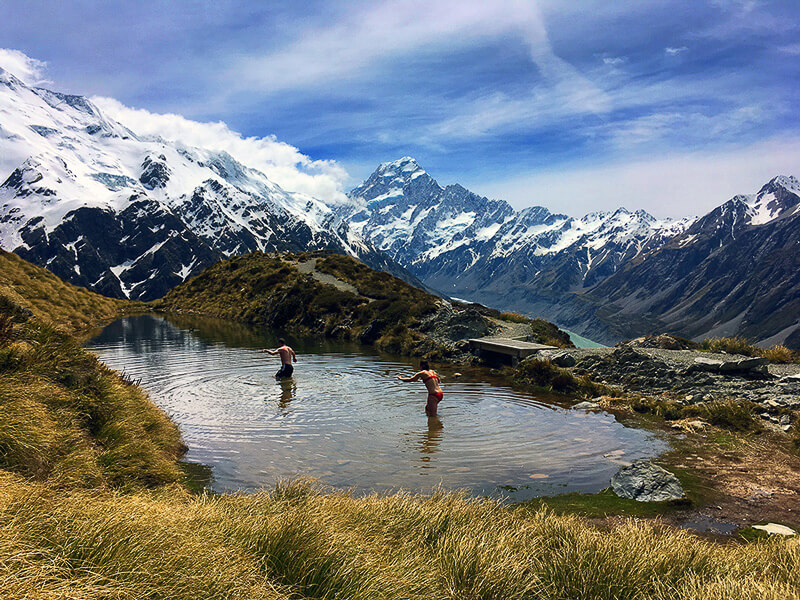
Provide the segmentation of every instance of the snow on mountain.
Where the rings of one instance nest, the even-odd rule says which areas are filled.
[[[800,186],[795,178],[780,176],[772,179],[755,194],[736,196],[697,220],[681,234],[642,256],[640,260],[629,262],[580,296],[566,297],[559,307],[550,307],[549,316],[572,330],[599,340],[610,342],[654,332],[669,331],[691,338],[740,335],[766,346],[781,343],[793,348],[800,348],[800,251]]]
[[[381,164],[365,182],[350,192],[351,204],[338,209],[340,217],[348,220],[354,229],[432,286],[463,297],[490,299],[497,302],[497,297],[484,294],[513,271],[512,281],[505,282],[514,287],[527,286],[556,293],[578,289],[611,272],[620,264],[683,232],[692,223],[691,219],[676,221],[656,219],[644,211],[631,212],[623,208],[610,212],[595,212],[579,218],[553,213],[540,206],[516,211],[506,202],[478,196],[459,185],[441,186],[412,158],[404,157],[395,161]],[[551,276],[560,271],[564,276]]]
[[[67,280],[112,295],[146,299],[153,298],[222,257],[255,250],[300,250],[326,248],[346,252],[383,267],[389,263],[363,238],[338,219],[328,205],[307,195],[285,191],[259,171],[242,165],[226,153],[188,147],[158,138],[139,136],[107,116],[86,98],[28,86],[6,71],[0,70],[0,178],[5,178],[0,188],[0,246],[50,269]]]

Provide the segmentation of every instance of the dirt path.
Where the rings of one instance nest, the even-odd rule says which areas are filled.
[[[343,281],[329,274],[320,272],[316,269],[317,258],[312,258],[310,260],[296,264],[298,271],[304,274],[308,274],[321,283],[334,286],[341,291],[349,292],[356,295],[360,295],[356,287],[349,283]]]

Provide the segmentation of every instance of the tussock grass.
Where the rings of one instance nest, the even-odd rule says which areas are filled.
[[[96,326],[100,322],[116,318],[122,314],[140,311],[144,308],[144,304],[110,298],[67,283],[45,269],[34,265],[13,254],[0,250],[0,309],[11,305],[21,307],[24,311],[28,311],[41,320],[63,328],[69,331],[78,331]]]
[[[530,336],[533,341],[544,344],[564,348],[575,348],[568,334],[560,329],[555,325],[541,318],[531,320],[530,328]]]
[[[639,397],[620,400],[628,403],[634,411],[641,413],[650,413],[668,421],[672,421],[689,418],[699,418],[719,428],[738,433],[759,432],[764,430],[763,423],[756,413],[763,410],[757,404],[733,398],[727,398],[687,405],[665,398]]]
[[[267,598],[428,599],[432,598],[512,600],[542,598],[659,599],[799,598],[800,545],[797,540],[766,540],[743,545],[715,545],[690,535],[631,520],[604,532],[593,528],[576,516],[558,516],[547,510],[512,509],[493,502],[439,492],[430,497],[402,494],[356,498],[344,493],[321,494],[306,481],[283,485],[274,491],[255,494],[190,497],[179,493],[147,495],[89,494],[55,495],[45,487],[22,483],[5,476],[0,482],[0,595],[5,597],[122,598]]]
[[[505,321],[515,323],[525,323],[529,321],[529,318],[519,313],[513,312],[501,312],[498,316],[499,319]]]
[[[737,337],[710,338],[703,340],[698,347],[702,350],[710,352],[724,352],[730,354],[738,354],[751,357],[764,357],[775,363],[788,363],[795,362],[800,363],[800,353],[789,349],[782,345],[777,345],[767,349],[760,348],[750,343],[746,338]]]
[[[557,366],[548,359],[529,358],[523,361],[511,371],[511,379],[516,386],[536,390],[544,390],[561,394],[588,396],[604,395],[613,392],[608,387],[595,383],[588,376],[577,377],[567,370]]]
[[[157,485],[177,481],[182,477],[174,461],[183,450],[178,431],[166,415],[152,404],[141,389],[130,385],[79,346],[75,340],[48,324],[33,318],[13,327],[10,334],[0,341],[0,467],[39,481],[47,481],[58,487],[82,487],[111,486],[119,488]],[[7,317],[14,312],[7,310],[0,315]]]

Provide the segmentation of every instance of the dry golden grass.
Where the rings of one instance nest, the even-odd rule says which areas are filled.
[[[158,485],[179,480],[181,474],[175,463],[183,448],[177,428],[166,415],[152,404],[142,390],[123,381],[119,375],[100,363],[94,355],[83,350],[74,339],[35,317],[13,325],[9,333],[0,340],[0,467],[61,488],[108,486],[120,488]],[[23,315],[18,307],[0,306],[0,319],[8,323],[10,314]]]
[[[754,357],[759,356],[764,357],[775,363],[781,363],[800,362],[800,354],[787,348],[782,345],[777,345],[767,349],[760,348],[750,343],[746,338],[738,337],[710,338],[702,341],[699,346],[700,349],[711,352],[724,352],[728,354],[737,354]]]
[[[34,265],[13,254],[0,250],[0,296],[28,309],[39,319],[64,328],[70,331],[77,331],[96,326],[100,322],[113,319],[123,314],[143,310],[144,304],[110,298],[67,283],[45,269]]]
[[[83,598],[200,598],[495,599],[499,600],[553,598],[725,600],[759,598],[800,599],[800,541],[780,539],[720,546],[681,532],[669,531],[631,520],[604,532],[588,526],[578,517],[511,509],[489,501],[469,500],[457,494],[438,493],[429,498],[407,494],[354,498],[344,493],[321,494],[306,482],[280,486],[271,493],[190,497],[176,490],[154,494],[123,495],[90,493],[56,494],[47,488],[0,475],[0,597]]]

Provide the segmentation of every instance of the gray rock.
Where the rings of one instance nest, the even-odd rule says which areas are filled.
[[[719,367],[719,371],[723,373],[730,372],[736,372],[751,371],[762,372],[759,368],[768,364],[768,359],[761,357],[740,359],[723,362]]]
[[[574,356],[566,352],[554,352],[550,357],[552,362],[559,367],[566,368],[575,366],[577,362]]]
[[[576,410],[597,410],[602,409],[598,403],[591,401],[583,401],[571,407]]]
[[[717,372],[723,364],[723,361],[714,359],[710,359],[703,357],[696,357],[693,364],[689,369],[693,371],[704,371]]]
[[[650,502],[676,500],[684,497],[684,492],[676,476],[668,471],[646,460],[637,460],[630,465],[618,471],[611,479],[611,486],[616,495],[622,498],[631,499],[642,502]]]

